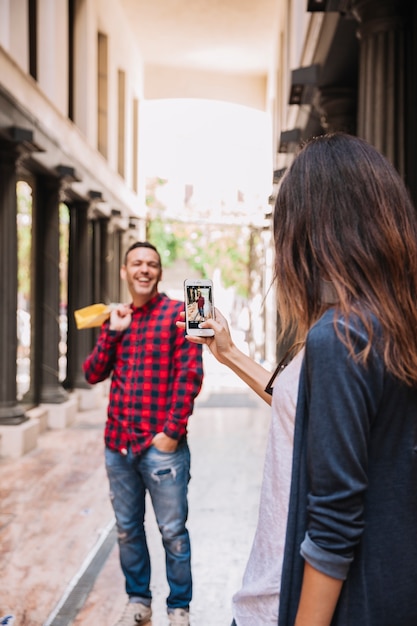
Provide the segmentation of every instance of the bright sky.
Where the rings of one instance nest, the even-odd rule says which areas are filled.
[[[265,198],[265,203],[272,190],[272,136],[270,116],[258,110],[218,101],[180,99],[176,100],[155,100],[142,103],[141,114],[141,143],[142,157],[141,161],[145,176],[158,176],[182,184],[192,184],[210,196],[221,196],[230,189],[235,195],[237,189]]]

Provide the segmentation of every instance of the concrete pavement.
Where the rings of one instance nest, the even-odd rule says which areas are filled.
[[[115,541],[114,520],[108,496],[108,487],[103,464],[103,431],[106,403],[104,398],[101,406],[93,410],[78,412],[74,423],[66,429],[46,431],[41,437],[37,448],[20,459],[0,461],[0,616],[14,615],[14,626],[113,626],[125,606],[124,581],[118,561],[118,548]],[[189,491],[189,527],[192,544],[194,597],[191,608],[191,626],[231,626],[231,597],[239,587],[255,530],[266,440],[271,410],[233,374],[217,363],[207,350],[205,354],[205,382],[189,424],[189,440],[192,461]],[[150,503],[147,509],[147,530],[152,566],[153,615],[152,626],[166,626],[165,600],[167,593],[163,548]]]

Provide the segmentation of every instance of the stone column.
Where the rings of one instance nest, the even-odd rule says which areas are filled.
[[[34,346],[34,356],[32,360],[31,387],[29,394],[36,403],[46,403],[57,404],[65,402],[69,397],[59,380],[59,343],[60,339],[59,318],[60,288],[59,251],[59,209],[61,185],[61,179],[52,177],[40,176],[36,178],[36,189],[34,205],[34,244],[35,248],[34,261],[35,265],[34,280],[34,331],[33,336]]]
[[[108,230],[110,221],[108,217],[99,216],[92,220],[93,232],[93,244],[94,248],[93,265],[93,286],[94,302],[98,303],[100,302],[109,303],[108,270]]]
[[[405,168],[404,122],[405,110],[405,24],[406,0],[352,0],[352,13],[359,22],[358,36],[361,42],[360,49],[358,113],[358,135],[367,140],[388,157],[403,176]]]
[[[91,224],[88,220],[88,213],[89,203],[80,201],[69,203],[70,215],[69,259],[68,282],[68,326],[67,377],[63,386],[68,389],[85,389],[90,387],[84,377],[82,366],[83,362],[92,349],[94,341],[92,329],[77,330],[73,311],[93,303],[92,284],[92,229]]]
[[[23,408],[17,404],[17,384],[16,380],[17,370],[16,360],[17,356],[17,294],[18,290],[17,277],[17,224],[16,165],[19,155],[15,145],[1,142],[0,147],[0,293],[1,297],[0,316],[0,425],[19,424],[26,419]]]

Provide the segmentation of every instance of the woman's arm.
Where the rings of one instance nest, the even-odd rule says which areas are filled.
[[[223,353],[221,362],[227,366],[266,402],[270,405],[273,397],[265,392],[265,388],[270,378],[271,374],[259,364],[251,358],[242,352],[234,345],[227,352]]]
[[[330,626],[335,609],[341,590],[343,584],[343,580],[339,580],[328,576],[312,567],[308,562],[305,562],[303,580],[299,605],[295,622],[295,626]]]
[[[368,471],[371,427],[381,401],[385,377],[382,359],[373,350],[366,365],[353,359],[348,348],[340,338],[335,327],[333,312],[329,311],[309,332],[306,342],[303,398],[308,416],[305,441],[309,491],[307,495],[307,531],[300,548],[304,561],[304,573],[295,626],[330,626],[344,581],[348,579],[351,564],[356,556],[356,548],[361,540],[365,525],[364,501],[369,481]],[[359,352],[367,343],[367,335],[352,323],[350,330],[355,349]],[[344,319],[339,322],[342,338],[347,333]]]
[[[202,328],[212,328],[215,332],[214,337],[195,337],[187,336],[188,340],[195,343],[206,344],[212,353],[219,362],[227,366],[267,403],[271,404],[271,396],[264,391],[265,388],[270,378],[270,373],[259,364],[236,347],[233,342],[227,322],[223,315],[216,308],[215,319],[209,319],[202,323]],[[184,321],[178,321],[177,326],[181,328],[185,327]]]

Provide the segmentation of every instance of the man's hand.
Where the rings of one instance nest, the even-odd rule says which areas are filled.
[[[163,432],[158,432],[154,437],[152,441],[152,445],[158,450],[162,452],[175,452],[177,447],[178,443],[177,441],[169,437]]]
[[[120,304],[111,312],[110,319],[110,324],[109,326],[110,330],[119,331],[123,331],[127,329],[131,322],[131,307],[127,304]]]

